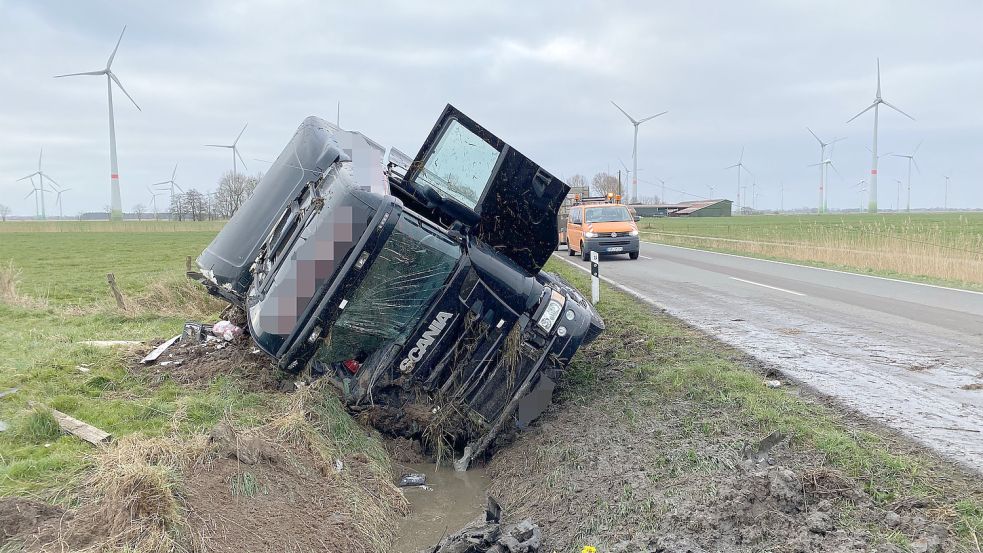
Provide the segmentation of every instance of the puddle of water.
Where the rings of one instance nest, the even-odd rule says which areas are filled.
[[[426,474],[428,490],[419,488],[402,488],[410,504],[410,512],[400,525],[399,534],[392,550],[396,553],[416,553],[422,549],[432,547],[446,534],[453,533],[483,513],[487,502],[486,493],[489,481],[484,467],[474,467],[463,473],[455,471],[452,467],[437,467],[432,463],[422,464],[397,464],[397,476],[410,472]]]

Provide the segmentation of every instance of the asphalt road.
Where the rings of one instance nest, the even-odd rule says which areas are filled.
[[[602,278],[780,369],[788,377],[810,386],[862,414],[898,430],[951,459],[983,473],[983,388],[983,369],[983,293],[966,291],[643,242],[640,259],[632,261],[625,256],[601,257],[600,272]],[[589,263],[561,251],[554,255],[589,271]]]

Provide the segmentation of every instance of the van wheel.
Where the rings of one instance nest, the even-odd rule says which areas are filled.
[[[631,260],[635,260],[639,258],[639,252],[631,252],[629,253],[629,257]]]
[[[576,255],[576,251],[572,249],[572,244],[567,239],[568,255],[570,256],[574,256]]]
[[[589,253],[582,243],[581,244],[581,256],[583,261],[589,261],[590,257]]]

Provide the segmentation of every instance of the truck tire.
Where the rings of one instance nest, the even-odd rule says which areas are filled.
[[[629,258],[632,260],[637,260],[639,257],[639,253],[641,252],[630,252],[629,254]]]
[[[589,261],[590,259],[590,255],[585,246],[581,242],[581,256],[583,261]]]
[[[568,251],[568,256],[572,256],[576,255],[576,251],[572,249],[572,244],[571,244],[568,239],[567,243]]]

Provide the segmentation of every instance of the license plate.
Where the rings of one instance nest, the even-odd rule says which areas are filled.
[[[611,252],[619,252],[623,251],[623,247],[608,247],[606,251]]]

